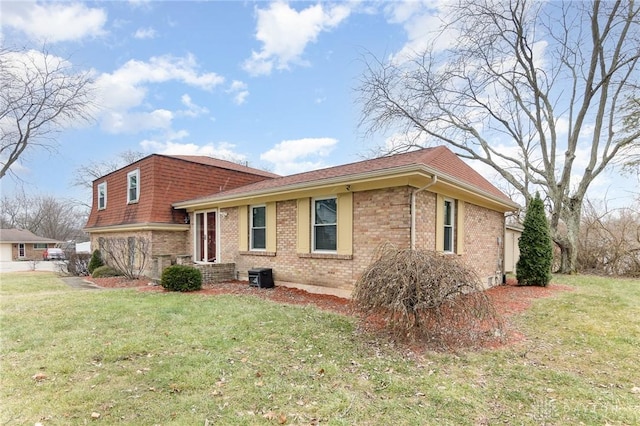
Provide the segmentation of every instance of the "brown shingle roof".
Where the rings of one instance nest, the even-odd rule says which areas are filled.
[[[38,236],[27,230],[19,229],[0,229],[0,242],[7,243],[57,243],[61,241]]]
[[[307,172],[265,180],[206,197],[199,198],[190,201],[222,199],[257,192],[262,193],[271,190],[275,191],[291,186],[306,184],[321,183],[327,180],[342,178],[370,173],[387,171],[391,174],[395,171],[410,167],[424,167],[436,173],[470,186],[477,190],[491,195],[499,200],[512,204],[513,202],[503,193],[462,160],[445,146],[429,148],[383,157]]]
[[[281,176],[276,174],[262,170],[246,166],[236,163],[207,156],[185,155],[164,155],[162,156],[170,157],[192,162],[216,167],[226,169],[249,173],[272,178]]]

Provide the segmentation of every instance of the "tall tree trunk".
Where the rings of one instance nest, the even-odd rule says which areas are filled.
[[[577,260],[579,231],[581,216],[583,197],[572,197],[566,205],[562,217],[563,223],[566,229],[559,229],[558,225],[552,226],[552,232],[554,241],[560,249],[560,263],[557,272],[567,274],[575,274],[578,270]]]

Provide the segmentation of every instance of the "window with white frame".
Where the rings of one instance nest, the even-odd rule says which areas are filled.
[[[337,249],[337,200],[334,196],[330,198],[314,199],[313,204],[313,219],[312,217],[313,230],[312,234],[313,240],[313,251],[326,252],[335,252]]]
[[[139,177],[139,168],[127,174],[127,203],[136,203],[139,199],[139,184],[140,186]]]
[[[46,243],[34,243],[33,245],[33,249],[36,250],[46,249],[48,248],[48,244]]]
[[[250,225],[250,250],[266,250],[266,206],[262,205],[262,206],[251,206]]]
[[[101,210],[106,208],[107,198],[107,183],[105,182],[101,182],[103,183],[98,184],[97,190],[98,194],[98,209]]]
[[[444,252],[454,253],[455,249],[455,206],[455,201],[446,199],[444,202]]]

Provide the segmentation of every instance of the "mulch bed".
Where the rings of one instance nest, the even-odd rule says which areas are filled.
[[[278,286],[268,289],[249,286],[247,281],[232,281],[221,283],[204,285],[202,290],[187,293],[197,295],[210,296],[222,294],[249,295],[282,303],[301,305],[312,305],[324,310],[330,311],[345,315],[355,315],[352,305],[350,300],[330,295],[313,294],[302,290]],[[554,296],[557,292],[572,291],[573,287],[551,284],[546,287],[528,286],[519,286],[511,279],[507,284],[494,287],[487,290],[487,294],[491,299],[499,315],[508,323],[509,317],[522,312],[529,308],[533,300]],[[130,281],[121,277],[107,278],[89,278],[87,280],[102,288],[137,288],[141,291],[167,292],[164,288],[158,285],[152,285],[148,279],[142,279]],[[524,338],[522,334],[509,327],[504,344],[511,344]]]

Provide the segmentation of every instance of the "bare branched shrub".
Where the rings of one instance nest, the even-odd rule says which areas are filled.
[[[129,279],[137,279],[141,277],[149,264],[151,258],[150,247],[150,242],[147,238],[139,237],[130,237],[126,238],[103,238],[102,249],[106,264],[119,271],[125,277]]]
[[[634,206],[615,209],[608,209],[606,204],[599,205],[588,200],[585,206],[580,230],[578,260],[581,270],[609,275],[617,275],[640,276],[640,211]]]
[[[31,271],[35,271],[39,262],[39,260],[34,258],[32,259],[28,259],[27,261],[29,265],[29,270]]]
[[[68,273],[73,276],[87,276],[91,274],[89,274],[88,265],[91,258],[91,254],[87,253],[73,253],[69,256],[67,265]]]
[[[430,251],[398,249],[390,245],[383,245],[378,251],[377,259],[371,264],[356,283],[352,297],[356,308],[364,314],[366,319],[382,318],[385,326],[397,338],[418,339],[438,348],[473,347],[502,336],[502,323],[488,296],[484,293],[482,285],[476,274],[454,257],[446,256]]]

